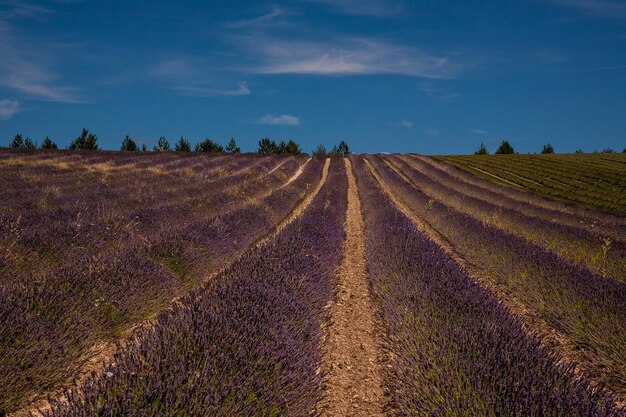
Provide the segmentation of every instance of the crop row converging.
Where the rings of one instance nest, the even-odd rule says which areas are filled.
[[[338,296],[338,268],[345,255],[349,175],[358,192],[368,290],[376,317],[376,336],[383,349],[380,371],[386,394],[382,408],[391,415],[578,416],[623,416],[626,387],[626,279],[624,272],[626,219],[623,215],[573,206],[491,182],[442,161],[416,155],[349,155],[349,164],[339,156],[309,158],[304,155],[175,153],[35,152],[0,152],[0,181],[11,186],[0,189],[0,414],[39,409],[44,416],[314,415],[328,393],[321,367],[326,333],[333,319],[327,306]]]

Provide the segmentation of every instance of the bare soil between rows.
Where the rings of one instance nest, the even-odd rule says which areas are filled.
[[[348,205],[345,227],[346,238],[344,248],[344,256],[337,274],[337,294],[335,300],[328,306],[331,319],[323,349],[322,371],[325,376],[323,381],[324,395],[318,406],[318,412],[323,416],[384,416],[385,400],[383,382],[381,338],[375,320],[375,310],[369,292],[365,251],[364,225],[357,186],[349,160],[345,159],[348,182]]]

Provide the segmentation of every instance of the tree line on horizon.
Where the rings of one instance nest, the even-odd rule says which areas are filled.
[[[257,153],[266,153],[298,155],[303,153],[299,144],[293,140],[277,142],[269,138],[263,138],[259,141]],[[196,144],[193,151],[198,152],[229,153],[229,154],[240,153],[241,151],[234,138],[231,138],[225,146],[207,138]],[[40,147],[28,137],[24,139],[22,135],[18,133],[14,137],[9,147],[15,149],[58,149],[58,145],[46,136]],[[83,128],[81,134],[71,142],[67,149],[72,150],[99,150],[96,135]],[[161,136],[153,147],[151,152],[165,152],[169,151],[184,152],[192,152],[192,147],[190,142],[182,136],[173,148],[165,137]],[[333,154],[340,154],[345,157],[349,152],[349,146],[342,140],[328,152],[322,143],[312,152],[314,156],[327,156]],[[127,134],[122,141],[120,151],[141,152],[149,152],[148,148],[145,143],[140,146]]]
[[[512,154],[516,154],[515,150],[508,140],[503,140],[494,153],[494,154],[499,155]],[[555,150],[553,146],[549,143],[544,145],[540,153],[541,154],[555,154]],[[489,152],[486,147],[484,143],[481,143],[478,149],[474,153],[474,155],[489,155]],[[605,148],[601,151],[594,150],[592,153],[596,154],[599,153],[618,153],[611,148]],[[580,154],[584,153],[581,148],[575,151],[576,154]],[[626,148],[621,152],[626,154]]]
[[[262,138],[258,144],[257,153],[266,153],[298,155],[304,153],[299,144],[293,140],[277,142],[269,138]],[[224,146],[208,138],[196,144],[193,151],[198,152],[228,153],[232,154],[242,152],[233,137]],[[54,150],[59,146],[46,135],[40,146],[29,137],[24,138],[19,132],[14,137],[10,144],[9,148],[20,149],[41,149]],[[81,134],[71,142],[67,149],[72,150],[99,150],[96,135],[83,128]],[[162,136],[152,148],[153,152],[169,151],[184,152],[192,152],[192,147],[190,142],[182,136],[175,144],[173,150],[166,137]],[[350,152],[349,147],[345,141],[342,140],[329,151],[323,144],[318,145],[312,152],[312,156],[324,157],[334,154],[339,154],[345,157]],[[149,152],[148,148],[145,143],[140,146],[127,134],[122,141],[120,151],[128,151]],[[504,139],[494,152],[495,155],[515,154],[515,150],[509,141]],[[481,143],[473,155],[486,155],[490,154],[485,144]],[[541,150],[540,154],[554,154],[556,149],[548,142]],[[591,153],[618,153],[608,146],[600,151],[595,150]],[[574,152],[578,154],[584,153],[582,149],[578,149]],[[621,152],[626,154],[626,148]]]

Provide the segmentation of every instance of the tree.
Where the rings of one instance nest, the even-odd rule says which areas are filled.
[[[328,153],[324,145],[323,144],[319,144],[313,151],[312,153],[313,157],[319,157],[324,158],[326,157]]]
[[[283,154],[287,153],[287,144],[283,141],[281,141],[277,146],[274,152],[277,154]]]
[[[146,143],[142,144],[141,151],[142,152],[147,152],[148,150],[146,144],[144,144]]]
[[[337,149],[338,153],[345,157],[350,153],[349,147],[347,143],[345,141],[341,140],[337,147]]]
[[[231,138],[226,146],[225,150],[226,150],[227,153],[240,153],[240,148],[238,147],[234,138]]]
[[[180,152],[190,152],[191,150],[191,146],[190,142],[183,137],[181,136],[180,140],[176,143],[175,147],[175,151]]]
[[[495,153],[496,154],[513,154],[515,153],[513,148],[507,140],[503,140],[499,147],[497,149]]]
[[[56,149],[58,148],[56,143],[54,143],[47,135],[46,137],[42,143],[41,145],[41,149]]]
[[[223,147],[220,145],[207,138],[203,141],[195,145],[195,152],[215,152],[220,153],[224,151]]]
[[[170,145],[166,138],[163,136],[161,136],[158,141],[157,145],[153,146],[153,151],[157,152],[162,151],[170,151]]]
[[[264,138],[259,141],[258,153],[277,153],[278,147],[275,141],[268,138]]]
[[[489,153],[484,143],[481,143],[481,144],[477,151],[474,152],[474,155],[488,155]]]
[[[24,148],[24,143],[22,135],[18,133],[18,134],[15,135],[14,138],[11,143],[10,147],[13,148]]]
[[[293,140],[289,140],[287,144],[286,145],[286,152],[290,154],[297,155],[301,154],[302,152],[299,145]]]
[[[617,153],[612,148],[608,147],[606,148],[604,148],[601,152],[601,153],[608,154],[612,154]]]
[[[128,135],[127,134],[123,140],[121,147],[121,151],[137,151],[138,149],[136,142]]]
[[[35,149],[37,148],[37,144],[32,141],[28,136],[24,142],[24,148],[29,149]]]
[[[554,149],[552,145],[548,143],[549,144],[544,145],[542,150],[541,153],[542,154],[555,154]]]
[[[69,149],[72,150],[98,150],[97,140],[97,136],[95,134],[89,133],[87,129],[83,128],[81,135],[71,142]]]
[[[574,152],[577,154],[582,154],[584,153],[582,149],[578,149]]]
[[[282,141],[278,144],[273,140],[268,139],[270,138],[264,138],[259,141],[259,146],[258,153],[267,153],[286,154],[290,154],[297,155],[302,153],[300,146],[293,140],[289,140],[288,142]]]

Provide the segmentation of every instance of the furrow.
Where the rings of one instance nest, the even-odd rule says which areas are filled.
[[[324,416],[382,416],[385,401],[382,384],[381,346],[375,323],[375,309],[371,300],[368,287],[365,252],[364,225],[356,182],[349,159],[345,159],[346,169],[348,177],[348,204],[346,220],[344,228],[346,236],[343,259],[337,274],[337,295],[330,305],[329,310],[331,323],[328,330],[323,353],[322,371],[324,375],[324,397],[318,406],[319,412]]]

